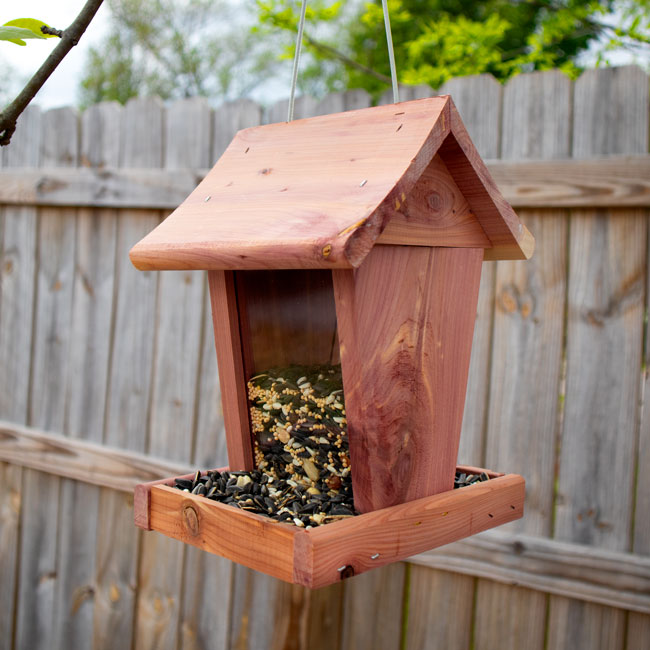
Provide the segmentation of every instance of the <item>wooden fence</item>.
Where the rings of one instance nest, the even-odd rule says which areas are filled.
[[[0,649],[168,648],[297,649],[575,649],[639,650],[650,647],[650,414],[643,401],[648,387],[648,300],[650,176],[647,75],[636,67],[585,72],[575,83],[557,72],[520,75],[502,87],[489,75],[452,80],[440,92],[451,93],[482,155],[538,243],[531,262],[485,262],[459,460],[523,474],[527,480],[526,516],[517,523],[314,592],[293,587],[133,526],[131,488],[135,482],[226,462],[216,365],[204,274],[138,272],[130,266],[127,251],[189,192],[241,127],[285,119],[286,101],[264,111],[252,101],[241,101],[214,109],[195,98],[166,106],[154,98],[94,106],[80,115],[70,108],[27,111],[0,163]],[[297,101],[297,117],[363,107],[370,102],[362,91]],[[429,88],[407,88],[407,99],[427,95]]]

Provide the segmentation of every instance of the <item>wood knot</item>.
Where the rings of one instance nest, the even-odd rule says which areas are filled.
[[[440,211],[443,205],[442,196],[437,192],[433,192],[428,194],[426,198],[426,202],[431,209],[435,211]]]
[[[331,244],[327,244],[323,247],[322,252],[322,256],[325,258],[329,257],[330,253],[331,255],[332,246]]]
[[[183,509],[183,518],[185,526],[188,532],[193,536],[197,536],[200,528],[198,515],[195,509],[192,505],[186,505]]]

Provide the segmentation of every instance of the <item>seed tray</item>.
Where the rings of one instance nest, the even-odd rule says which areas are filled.
[[[136,525],[147,530],[153,530],[291,583],[317,588],[458,540],[523,517],[525,483],[521,475],[505,474],[479,468],[459,466],[458,471],[470,473],[486,472],[491,480],[348,518],[309,530],[296,527],[176,489],[174,485],[176,477],[139,485],[135,489],[134,511]]]

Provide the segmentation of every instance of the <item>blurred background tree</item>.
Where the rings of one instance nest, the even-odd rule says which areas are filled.
[[[406,84],[427,84],[436,89],[452,77],[491,72],[497,79],[504,80],[520,72],[559,68],[572,76],[578,75],[587,56],[594,64],[605,64],[611,52],[626,49],[641,63],[650,61],[650,0],[388,0],[399,82]],[[306,47],[310,54],[302,79],[303,89],[316,94],[349,88],[364,88],[375,95],[387,88],[385,78],[390,74],[381,0],[362,0],[352,3],[356,9],[350,12],[350,1],[310,0],[307,9]],[[294,0],[257,0],[261,35],[284,33],[285,56],[292,56],[297,25],[299,3]]]
[[[132,97],[155,94],[164,99],[204,96],[219,100],[230,99],[246,95],[267,77],[278,63],[278,57],[268,57],[268,48],[250,29],[257,19],[253,3],[234,0],[107,0],[111,13],[111,24],[107,35],[100,44],[90,49],[80,90],[80,104],[84,106],[104,100],[115,100],[123,104]]]
[[[199,95],[219,101],[260,93],[274,79],[288,83],[301,0],[108,0],[112,16],[111,32],[89,55],[81,90],[81,105],[109,99],[124,103],[132,96],[154,94],[169,99]],[[426,84],[438,89],[448,78],[489,72],[502,81],[520,72],[556,68],[576,77],[585,65],[606,65],[612,52],[625,50],[647,65],[650,60],[650,0],[388,0],[399,79],[402,84]],[[299,89],[318,97],[332,91],[363,87],[376,97],[391,85],[381,0],[309,0]]]

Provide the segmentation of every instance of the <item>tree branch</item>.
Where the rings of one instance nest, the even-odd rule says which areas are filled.
[[[64,31],[60,41],[42,65],[15,99],[0,113],[0,146],[8,145],[16,128],[16,123],[18,118],[71,49],[76,45],[104,0],[88,0],[81,11],[68,28]]]

